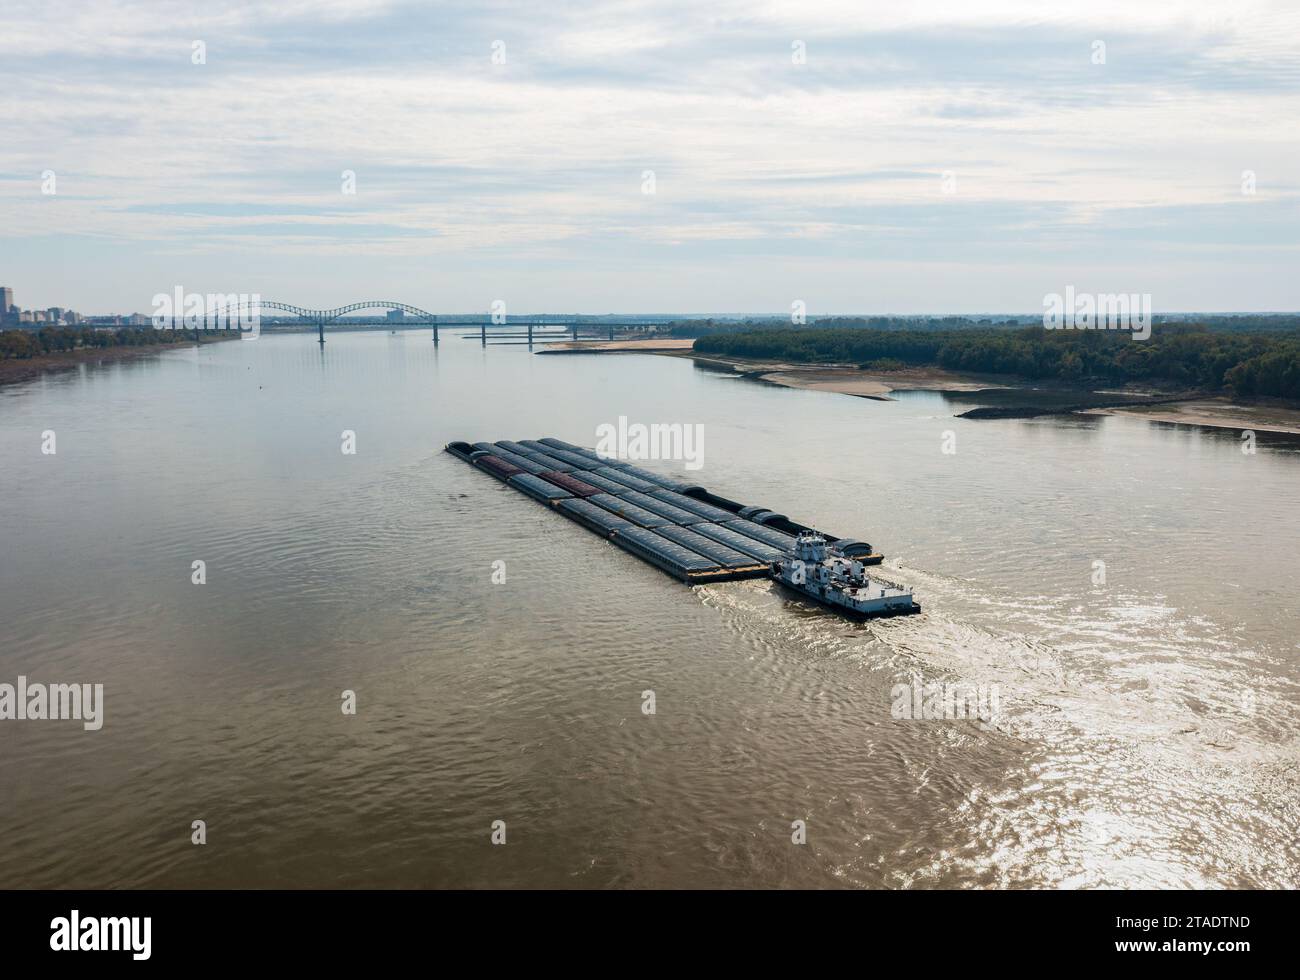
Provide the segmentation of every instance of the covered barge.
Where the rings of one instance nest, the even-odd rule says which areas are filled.
[[[797,537],[813,530],[767,508],[745,505],[696,485],[661,475],[630,464],[601,457],[591,450],[553,438],[534,440],[448,443],[445,450],[588,529],[619,547],[689,584],[748,578],[775,577],[783,559],[795,550]],[[860,566],[879,564],[883,559],[868,543],[820,533],[835,554]]]

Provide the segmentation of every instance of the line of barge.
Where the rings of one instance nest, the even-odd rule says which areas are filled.
[[[598,455],[595,451],[552,437],[535,440],[448,443],[446,451],[567,517],[610,542],[688,584],[768,577],[843,612],[853,613],[852,596],[872,594],[882,616],[919,611],[908,592],[874,586],[874,591],[854,587],[866,583],[863,566],[879,564],[884,558],[867,542],[821,533],[766,508],[741,504],[704,488]],[[835,560],[809,572],[814,582],[790,582],[790,557],[809,550],[807,542],[816,539],[832,551]]]

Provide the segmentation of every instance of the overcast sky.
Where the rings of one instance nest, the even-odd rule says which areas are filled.
[[[1216,2],[984,0],[926,3],[821,2],[409,3],[378,0],[254,3],[5,0],[0,42],[0,280],[24,307],[68,306],[85,312],[146,312],[159,291],[245,292],[315,307],[383,297],[438,311],[486,310],[498,298],[513,312],[784,312],[801,299],[810,313],[1039,311],[1048,291],[1150,292],[1155,310],[1300,310],[1300,5],[1293,0]],[[343,171],[355,172],[355,194],[343,193]],[[195,64],[194,41],[204,42],[206,63]]]

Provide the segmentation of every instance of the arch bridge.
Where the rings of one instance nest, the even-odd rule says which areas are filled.
[[[325,344],[324,328],[350,313],[371,309],[401,310],[405,314],[431,326],[435,344],[438,340],[438,316],[409,304],[386,300],[362,301],[331,309],[311,309],[293,304],[261,299],[256,301],[246,300],[232,306],[228,306],[216,312],[218,323],[223,313],[229,321],[230,315],[253,311],[260,317],[263,311],[270,310],[292,314],[317,327],[319,344]],[[363,321],[360,325],[391,322],[386,320]]]
[[[580,326],[593,328],[613,341],[616,330],[629,331],[660,325],[661,321],[642,321],[622,320],[605,324],[584,322],[576,318],[568,322],[532,317],[505,317],[499,321],[493,316],[489,319],[447,319],[407,303],[381,299],[353,303],[331,309],[312,309],[292,304],[268,300],[246,300],[214,312],[218,324],[224,314],[227,323],[234,322],[230,316],[254,310],[259,317],[268,310],[292,314],[317,328],[319,344],[325,344],[325,327],[330,326],[378,326],[396,324],[407,326],[423,324],[432,328],[434,344],[439,342],[439,327],[477,327],[482,341],[486,345],[488,328],[526,328],[528,345],[532,345],[534,327],[557,327],[571,331],[573,339],[577,340]],[[372,309],[401,310],[405,315],[400,321],[386,318],[367,318],[340,324],[340,319],[352,313]]]

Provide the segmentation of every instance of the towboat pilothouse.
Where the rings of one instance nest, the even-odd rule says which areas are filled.
[[[791,550],[773,565],[773,577],[782,584],[839,611],[858,617],[894,616],[918,613],[922,610],[910,591],[870,581],[862,562],[837,554],[822,535],[812,531],[803,531],[797,536]]]

